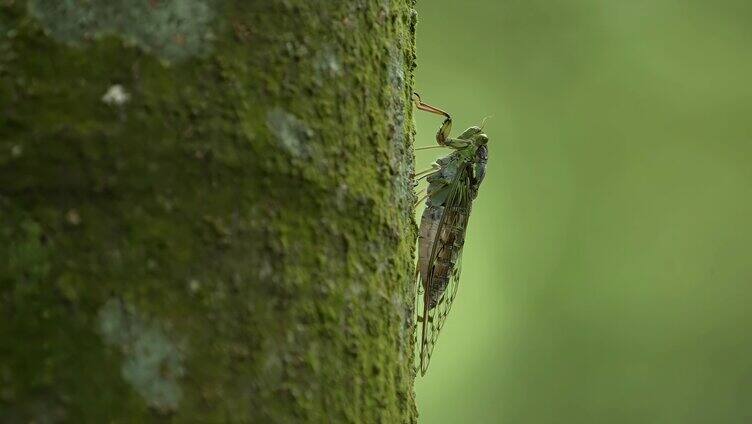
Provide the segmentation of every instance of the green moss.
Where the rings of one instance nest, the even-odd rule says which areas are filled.
[[[41,226],[33,220],[21,220],[16,228],[4,226],[2,241],[9,243],[7,254],[3,259],[6,263],[6,277],[11,276],[10,284],[33,286],[41,283],[47,277],[50,266],[48,258],[50,254]]]
[[[0,58],[0,111],[0,192],[10,211],[5,239],[28,246],[14,254],[12,275],[0,270],[2,315],[0,334],[17,333],[22,341],[12,347],[0,342],[0,363],[8,365],[6,384],[13,395],[3,405],[10,416],[33,420],[36,404],[53,405],[71,422],[147,421],[203,422],[412,422],[416,416],[412,391],[412,254],[415,238],[410,180],[412,132],[410,102],[414,46],[410,5],[400,1],[312,2],[291,1],[210,3],[211,15],[187,22],[197,35],[215,33],[213,42],[195,41],[185,54],[166,50],[151,36],[138,40],[113,12],[126,2],[89,2],[65,22],[66,5],[40,12],[41,4],[0,6],[0,20],[16,33],[6,44],[11,54]],[[123,102],[102,101],[115,85],[130,96]],[[30,283],[22,293],[11,284],[20,274]],[[146,20],[133,28],[139,32],[156,22]],[[78,19],[83,29],[70,27]]]
[[[120,38],[126,43],[135,45],[168,61],[182,60],[192,56],[203,55],[210,51],[213,37],[210,26],[214,13],[208,0],[163,1],[93,0],[84,2],[73,0],[66,0],[51,2],[43,0],[28,0],[28,13],[37,19],[49,35],[62,42],[78,45],[108,35],[114,35]]]

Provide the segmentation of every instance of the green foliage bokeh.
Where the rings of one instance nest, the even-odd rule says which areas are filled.
[[[460,291],[440,337],[427,375],[415,383],[422,423],[749,423],[752,419],[752,265],[752,65],[752,3],[740,1],[475,0],[464,2],[434,0],[419,2],[417,89],[425,100],[454,114],[454,134],[492,114],[485,128],[491,139],[488,173],[470,218]],[[431,145],[441,118],[417,112],[418,146]],[[417,155],[418,169],[427,166],[441,151],[428,150]]]

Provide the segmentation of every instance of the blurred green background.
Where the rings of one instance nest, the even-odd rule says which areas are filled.
[[[491,138],[488,173],[470,219],[460,291],[440,337],[427,375],[415,383],[422,423],[752,423],[752,34],[752,1],[537,0],[475,1],[424,0],[419,2],[417,87],[424,100],[453,113],[455,134],[493,114],[485,129]],[[441,118],[417,111],[418,145],[431,145]],[[442,151],[418,152],[418,168],[424,167]]]

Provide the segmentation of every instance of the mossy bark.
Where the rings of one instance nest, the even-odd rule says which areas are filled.
[[[411,0],[233,0],[101,0],[81,1],[3,0],[0,11],[0,422],[415,422],[411,323],[414,288],[411,280],[415,227],[412,217],[412,133],[410,99],[414,61],[414,13]]]

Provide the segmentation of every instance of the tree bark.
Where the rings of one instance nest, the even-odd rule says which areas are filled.
[[[415,422],[412,355],[413,253],[416,231],[412,215],[412,125],[411,102],[415,16],[412,0],[218,0],[0,0],[0,422]]]

